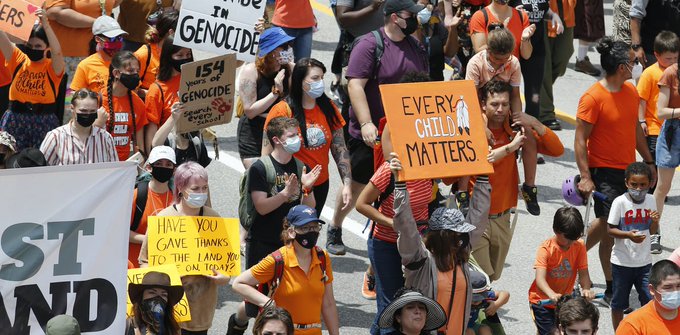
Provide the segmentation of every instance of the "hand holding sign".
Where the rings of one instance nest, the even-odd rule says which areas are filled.
[[[401,162],[398,157],[398,153],[393,152],[389,154],[391,158],[389,162],[390,169],[392,172],[394,176],[396,181],[400,181],[398,176],[400,170],[401,172],[402,168]]]
[[[10,34],[24,41],[29,39],[34,22],[36,13],[44,14],[44,11],[34,4],[30,2],[22,0],[15,0],[11,1],[0,1],[1,11],[5,15],[0,15],[0,30]],[[46,18],[40,21],[45,22]]]

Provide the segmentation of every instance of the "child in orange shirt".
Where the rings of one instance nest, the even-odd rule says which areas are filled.
[[[106,120],[98,119],[97,125],[106,129],[113,137],[120,162],[126,160],[136,152],[144,152],[144,126],[148,123],[144,103],[134,91],[140,82],[139,71],[140,66],[139,62],[132,52],[126,51],[119,51],[112,59],[109,68],[109,76],[105,92],[103,93],[102,104],[106,111]]]
[[[553,229],[555,236],[543,242],[539,248],[534,266],[536,272],[534,281],[529,290],[529,300],[535,324],[538,330],[538,334],[543,335],[553,334],[556,325],[555,306],[540,306],[540,300],[549,299],[555,303],[564,295],[572,294],[574,284],[578,273],[581,289],[581,294],[588,299],[592,299],[594,296],[591,290],[591,283],[588,270],[587,256],[584,242],[579,239],[583,236],[584,224],[580,213],[575,207],[562,207],[554,214]]]

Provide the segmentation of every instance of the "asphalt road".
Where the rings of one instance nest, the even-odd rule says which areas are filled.
[[[518,222],[502,278],[493,284],[494,289],[510,291],[511,301],[499,311],[507,334],[531,334],[535,332],[527,300],[527,291],[534,277],[533,264],[537,248],[542,241],[552,236],[552,218],[556,210],[565,204],[561,195],[561,182],[567,177],[577,173],[573,152],[574,126],[569,123],[575,113],[579,97],[597,79],[574,71],[574,56],[565,76],[558,80],[555,89],[556,105],[562,112],[564,130],[557,132],[565,146],[565,154],[558,158],[546,158],[546,164],[539,166],[537,180],[541,210],[541,216],[531,216],[526,212],[523,201],[518,202]],[[365,236],[361,232],[366,219],[354,211],[350,215],[345,223],[344,240],[348,248],[347,256],[332,256],[332,266],[334,274],[334,293],[337,301],[342,334],[366,334],[375,314],[375,302],[366,300],[360,294],[363,273],[368,265]],[[237,156],[236,121],[216,128],[219,136],[220,159],[209,166],[210,183],[213,205],[223,216],[235,217],[237,213],[238,195],[238,185],[243,169]],[[320,60],[329,67],[337,40],[338,29],[325,0],[321,4],[313,1],[320,29],[314,36],[312,56]],[[662,221],[664,250],[662,254],[653,256],[655,261],[667,257],[672,249],[680,245],[678,221],[669,219],[680,215],[678,191],[678,178],[676,178]],[[239,298],[228,286],[220,289],[217,309],[210,334],[225,334],[229,315],[235,311]],[[589,253],[590,273],[598,293],[604,291],[604,281],[596,248]],[[334,199],[340,183],[336,167],[332,162],[330,167],[331,179],[329,197],[322,216],[329,220],[332,214]],[[603,305],[598,305],[601,314],[599,335],[613,334],[609,310]],[[607,31],[611,33],[612,0],[605,0],[605,12],[607,19]],[[592,50],[589,58],[595,63],[599,63],[599,56]],[[637,297],[631,294],[631,306],[638,306]],[[333,78],[328,73],[325,78],[328,88]],[[318,245],[325,245],[325,235],[323,231]]]

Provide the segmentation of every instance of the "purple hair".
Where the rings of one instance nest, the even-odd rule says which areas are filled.
[[[181,202],[181,191],[185,189],[195,178],[199,178],[208,181],[208,177],[207,170],[199,164],[195,162],[191,161],[187,161],[176,168],[174,174],[174,184],[175,186],[173,192],[175,205]]]

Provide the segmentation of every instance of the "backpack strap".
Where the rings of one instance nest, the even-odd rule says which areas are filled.
[[[487,8],[485,7],[484,6],[481,10],[482,13],[484,17],[484,26],[487,31],[488,31],[489,18]]]
[[[158,88],[161,95],[161,102],[163,107],[165,106],[165,102],[164,93],[162,88],[158,82],[159,81],[154,82],[154,83]],[[143,77],[144,76],[140,77],[143,78]],[[148,64],[147,65],[148,67]]]
[[[22,62],[18,64],[14,71],[12,78],[12,81],[15,79],[19,71],[24,63],[24,61],[22,61]]]
[[[141,181],[137,184],[137,195],[135,203],[135,208],[133,220],[132,224],[130,228],[131,231],[136,231],[138,228],[145,209],[148,196],[148,191],[149,181],[145,180]]]
[[[374,52],[373,73],[373,78],[377,80],[378,74],[378,70],[381,60],[381,58],[384,52],[384,43],[383,39],[382,34],[379,29],[371,31],[376,41],[376,44]]]
[[[270,156],[268,155],[267,155],[261,158],[261,160],[265,168],[266,178],[267,184],[268,184],[270,188],[274,186],[275,186],[276,180],[276,171]]]
[[[145,67],[143,72],[140,77],[141,80],[143,81],[148,69],[150,64],[150,60],[152,56],[151,53],[151,48],[149,43],[145,44],[145,45],[147,49],[147,58],[145,63]]]
[[[283,257],[281,251],[278,249],[270,254],[274,259],[275,263],[274,276],[269,283],[269,296],[273,298],[275,291],[278,286],[283,275],[284,266],[284,262]]]
[[[523,26],[524,22],[524,18],[522,14],[522,12],[521,12],[515,8],[513,6],[513,11],[517,12],[520,20],[521,26]]]
[[[393,193],[395,186],[395,180],[394,176],[390,171],[390,180],[385,190],[380,194],[378,198],[374,203],[374,208],[379,209],[379,208],[383,201],[384,201]]]
[[[318,258],[320,262],[320,266],[322,273],[322,280],[325,284],[328,280],[328,277],[326,272],[327,266],[326,262],[327,262],[325,254],[323,250],[319,246],[315,246],[314,248],[316,252]]]

